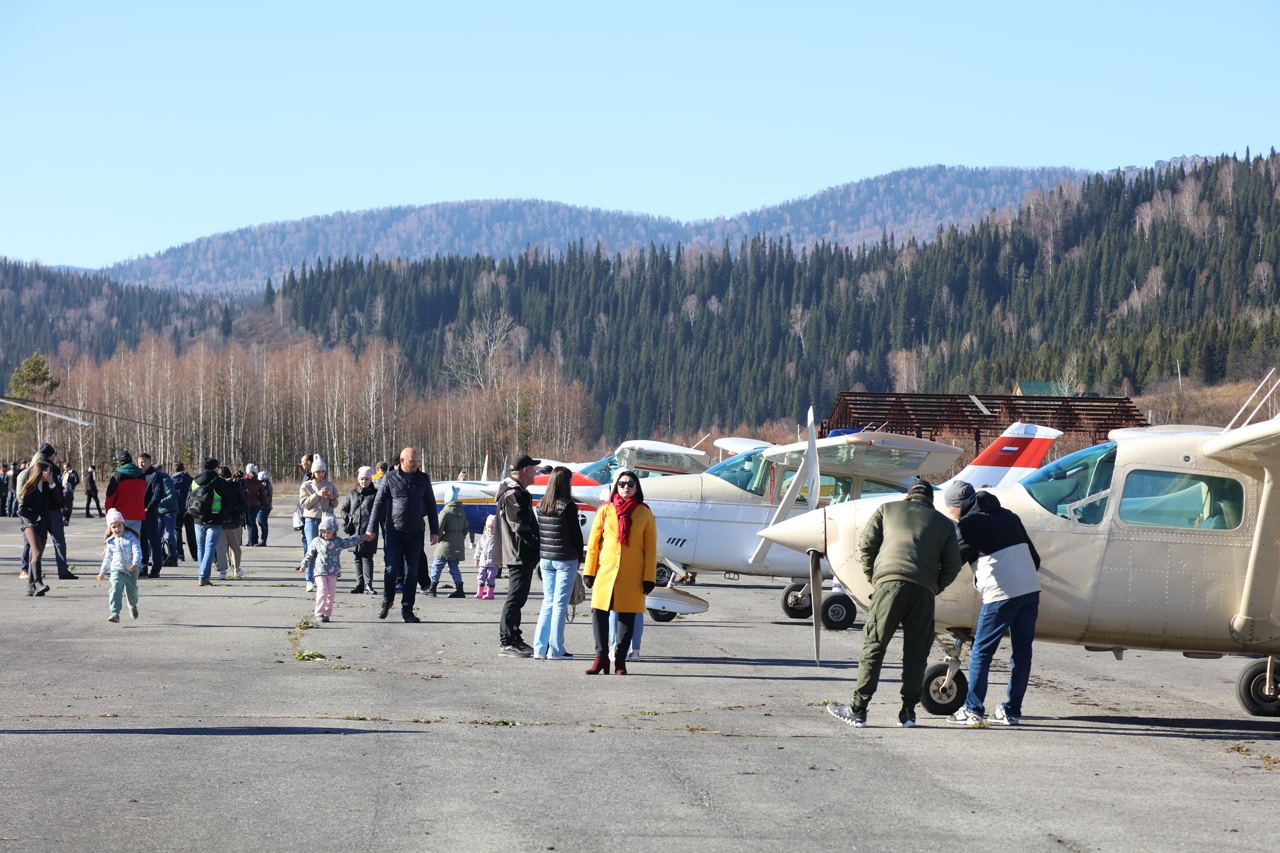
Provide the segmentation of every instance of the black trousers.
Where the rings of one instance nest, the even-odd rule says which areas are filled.
[[[609,641],[609,619],[611,611],[592,608],[593,629],[596,656],[606,657],[610,654]],[[624,612],[618,612],[618,625],[617,648],[621,657],[625,657],[627,652],[631,647],[631,640],[635,625],[636,613]]]
[[[178,558],[181,559],[181,553],[184,547],[184,530],[186,545],[189,549],[193,562],[198,561],[197,540],[195,533],[195,523],[193,517],[185,512],[181,512],[177,520],[176,529]]]
[[[150,565],[150,576],[154,577],[158,576],[163,565],[163,548],[161,532],[161,524],[158,516],[151,512],[147,512],[141,526],[142,531],[141,542],[143,561],[143,569]]]
[[[86,493],[85,514],[87,518],[91,517],[90,512],[90,505],[96,506],[98,516],[103,518],[103,511],[96,491]]]
[[[411,613],[415,602],[425,532],[398,532],[387,528],[384,539],[384,578],[383,601],[389,608],[394,602],[398,570],[403,566],[403,577],[401,607],[403,616]]]
[[[354,553],[356,588],[374,590],[373,571],[373,554],[362,555],[361,549],[358,545]]]
[[[508,578],[508,589],[502,610],[500,626],[500,641],[502,645],[518,645],[523,642],[521,630],[521,612],[527,601],[538,562],[537,558],[524,563],[506,566]]]

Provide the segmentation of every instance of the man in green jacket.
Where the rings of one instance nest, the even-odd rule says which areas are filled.
[[[934,599],[958,576],[961,564],[956,528],[950,519],[933,508],[933,486],[921,480],[912,485],[905,500],[886,503],[876,510],[864,528],[858,545],[864,570],[873,587],[871,605],[865,619],[863,648],[854,695],[850,705],[828,704],[827,711],[842,721],[859,728],[866,726],[867,707],[875,692],[887,645],[900,625],[903,631],[903,655],[899,727],[913,727],[916,721],[915,708],[920,699],[929,649],[934,638]]]

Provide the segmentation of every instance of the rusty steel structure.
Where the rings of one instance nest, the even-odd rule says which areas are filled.
[[[870,428],[935,440],[954,441],[957,437],[972,438],[975,452],[1014,421],[1023,420],[1062,430],[1062,445],[1080,447],[1104,441],[1109,431],[1116,428],[1149,426],[1147,419],[1129,397],[988,395],[942,394],[847,391],[839,394],[827,419],[821,424],[820,435],[825,436],[835,429]]]

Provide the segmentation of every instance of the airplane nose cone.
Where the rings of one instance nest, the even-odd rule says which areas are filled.
[[[804,554],[811,549],[825,552],[826,542],[825,510],[819,509],[794,516],[762,530],[758,534],[761,538]]]

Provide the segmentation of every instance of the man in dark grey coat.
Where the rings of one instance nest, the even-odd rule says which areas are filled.
[[[377,493],[364,534],[365,542],[375,541],[379,527],[385,524],[383,598],[379,613],[379,619],[385,619],[395,600],[397,569],[403,564],[402,618],[405,622],[416,623],[422,621],[413,613],[426,531],[429,526],[431,545],[438,544],[440,531],[435,500],[430,477],[419,469],[420,463],[416,448],[408,447],[401,451],[399,465],[379,480]]]
[[[540,462],[522,453],[510,462],[508,477],[500,484],[496,499],[497,509],[497,533],[493,558],[495,564],[506,567],[508,578],[508,592],[504,603],[500,625],[500,656],[531,657],[534,649],[522,640],[521,625],[522,609],[528,598],[534,573],[540,558],[540,535],[532,500],[527,488],[533,481]]]
[[[897,724],[912,728],[916,723],[915,709],[921,696],[928,653],[934,636],[934,600],[958,575],[961,565],[957,533],[953,521],[933,508],[933,487],[925,481],[916,481],[904,500],[881,504],[863,529],[859,544],[865,574],[873,586],[872,602],[865,620],[863,649],[854,696],[850,705],[827,705],[828,713],[857,728],[866,726],[867,707],[875,691],[888,643],[901,625],[903,632],[902,701]]]

